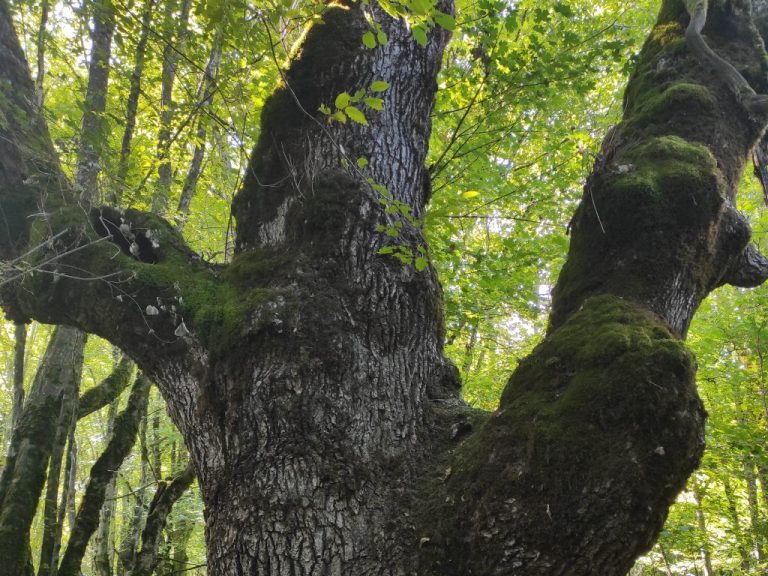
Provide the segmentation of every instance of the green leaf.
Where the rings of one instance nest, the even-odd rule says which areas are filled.
[[[480,195],[480,192],[476,190],[468,190],[470,191],[463,192],[462,195],[465,198],[469,199]]]
[[[338,109],[330,118],[331,120],[335,120],[340,122],[345,123],[347,122],[347,118],[343,111],[339,110]]]
[[[559,13],[568,18],[572,18],[575,14],[572,8],[568,4],[560,3],[556,3],[554,6],[554,10]]]
[[[411,0],[409,7],[414,14],[424,16],[428,14],[432,9],[434,3],[429,0]]]
[[[426,46],[428,42],[426,31],[424,27],[420,25],[412,27],[412,34],[415,40],[418,44],[422,46]]]
[[[415,260],[414,265],[416,270],[420,272],[426,269],[428,262],[426,258],[422,256],[418,256]]]
[[[388,37],[386,33],[382,30],[380,28],[377,32],[376,37],[377,39],[379,44],[383,46],[387,44],[388,42]]]
[[[355,107],[350,105],[345,108],[345,111],[348,117],[355,122],[364,125],[368,125],[368,122],[364,114],[359,109]]]
[[[359,102],[361,98],[365,95],[366,91],[364,89],[360,89],[352,96],[351,101],[354,102]]]
[[[381,92],[386,91],[389,87],[389,83],[385,81],[381,80],[377,80],[372,83],[369,89],[374,92]]]
[[[321,104],[319,108],[319,111],[324,114],[329,115],[331,112],[330,108],[326,105],[325,104]]]
[[[377,44],[376,39],[373,32],[369,31],[365,33],[362,38],[362,41],[365,46],[370,49],[374,49]]]
[[[454,17],[448,14],[437,11],[433,15],[434,20],[443,28],[447,30],[452,31],[456,29],[456,23]]]
[[[359,157],[356,161],[358,168],[363,169],[368,166],[369,162],[367,158],[363,157]]]
[[[339,109],[343,109],[347,107],[350,103],[351,97],[347,92],[342,92],[336,97],[335,102],[335,106]]]
[[[364,101],[368,106],[376,110],[384,110],[384,100],[380,98],[372,97],[367,97]]]

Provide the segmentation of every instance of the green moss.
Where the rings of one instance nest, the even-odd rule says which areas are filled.
[[[579,511],[584,490],[596,491],[620,483],[624,486],[623,497],[629,507],[659,500],[669,502],[680,486],[681,468],[688,469],[701,447],[699,427],[691,431],[690,422],[700,425],[703,413],[696,399],[694,380],[696,366],[694,357],[657,317],[633,303],[608,294],[586,300],[583,306],[521,362],[504,391],[498,411],[458,448],[450,465],[453,471],[443,490],[437,492],[434,516],[424,522],[435,532],[434,541],[461,542],[462,532],[489,530],[504,538],[505,518],[514,518],[508,538],[546,542],[554,532],[573,539],[591,511]],[[441,550],[458,568],[474,550]],[[539,522],[525,520],[541,514]],[[519,532],[525,528],[542,534]],[[479,555],[498,551],[480,550]],[[595,500],[592,491],[587,500]]]

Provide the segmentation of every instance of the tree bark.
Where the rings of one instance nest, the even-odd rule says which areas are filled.
[[[389,17],[375,2],[333,4],[307,33],[298,55],[264,108],[260,136],[232,209],[237,225],[236,253],[228,267],[208,266],[191,252],[171,226],[151,214],[93,207],[86,223],[65,178],[42,177],[38,164],[3,161],[27,157],[16,142],[29,140],[51,174],[60,174],[42,120],[32,109],[25,121],[0,122],[0,197],[16,210],[0,245],[5,259],[60,232],[61,239],[36,251],[34,276],[9,263],[3,305],[16,318],[31,317],[66,323],[100,334],[125,350],[159,386],[189,447],[205,501],[209,575],[257,574],[432,575],[509,574],[524,576],[623,575],[657,537],[669,507],[702,455],[704,412],[694,386],[695,360],[682,341],[695,309],[710,290],[726,282],[752,286],[765,280],[767,262],[749,244],[749,227],[734,207],[736,186],[749,153],[766,125],[764,99],[753,90],[765,91],[764,53],[746,0],[724,0],[702,15],[700,2],[689,13],[679,0],[666,0],[626,92],[624,121],[607,138],[573,221],[570,252],[555,291],[548,335],[512,376],[494,414],[474,414],[459,400],[457,370],[444,359],[441,293],[418,226],[430,194],[425,159],[438,69],[448,33],[433,27],[427,47],[417,44],[402,20]],[[0,93],[23,108],[28,71],[0,0],[0,80]],[[86,282],[55,271],[61,262],[120,282]],[[366,10],[389,40],[369,50],[360,41],[370,27]],[[53,183],[45,215],[21,194],[40,194],[39,180]],[[29,119],[42,128],[29,135]]]
[[[65,391],[76,386],[83,360],[82,353],[84,335],[71,327],[59,327],[54,331],[39,369],[36,374],[18,426],[12,438],[12,453],[0,478],[0,557],[3,561],[0,565],[0,574],[12,576],[23,574],[31,560],[29,556],[29,532],[43,487],[59,420],[67,405]]]
[[[116,476],[107,486],[105,493],[105,500],[101,510],[97,534],[95,538],[94,571],[97,576],[112,576],[113,560],[113,551],[114,541],[112,537],[113,523],[113,518],[115,514],[115,492]],[[107,437],[113,434],[118,401],[114,400],[110,405],[107,418],[106,429]]]
[[[173,88],[178,68],[179,54],[183,51],[188,33],[188,23],[191,6],[191,0],[182,0],[178,24],[176,41],[165,46],[163,52],[163,63],[161,84],[160,125],[157,156],[160,163],[158,170],[158,186],[157,193],[153,196],[152,211],[161,214],[165,211],[170,193],[172,174],[172,165],[170,160],[171,134],[171,125],[173,118]],[[167,25],[173,20],[173,4],[168,2],[165,16]]]
[[[78,511],[76,520],[71,532],[68,544],[58,569],[59,576],[78,576],[87,544],[98,526],[100,511],[103,505],[107,487],[114,478],[134,444],[139,425],[146,412],[150,383],[144,376],[138,376],[134,385],[127,406],[116,419],[114,433],[105,450],[92,467],[89,482]]]
[[[106,109],[106,105],[112,38],[115,26],[114,8],[111,0],[96,0],[93,4],[93,29],[88,80],[78,155],[75,182],[81,197],[91,203],[99,197],[97,178],[101,168],[102,157],[101,148],[103,144],[104,124],[103,117]]]
[[[26,324],[16,323],[14,329],[15,339],[14,358],[13,381],[13,399],[11,425],[11,438],[18,425],[19,420],[22,413],[24,402],[24,375],[26,344]]]
[[[145,527],[142,533],[142,545],[130,576],[151,576],[155,570],[158,562],[158,549],[161,535],[173,506],[191,485],[195,477],[194,468],[191,463],[168,484],[161,482],[149,507]]]
[[[149,466],[149,454],[147,448],[147,420],[145,415],[139,424],[140,475],[139,484],[133,495],[135,499],[133,510],[124,538],[119,551],[120,563],[125,574],[132,574],[136,564],[145,513],[146,503],[145,497],[149,476],[148,472]]]
[[[202,80],[201,99],[198,110],[198,121],[196,133],[196,142],[191,163],[185,179],[177,209],[177,226],[181,231],[189,215],[192,199],[196,191],[199,178],[201,174],[206,146],[207,126],[218,75],[224,40],[224,31],[223,22],[220,22],[216,29],[209,57]]]
[[[141,83],[143,72],[146,48],[155,4],[154,0],[149,0],[144,7],[141,23],[141,30],[136,47],[134,66],[130,80],[130,86],[126,109],[126,120],[121,145],[116,184],[110,202],[115,205],[120,205],[123,190],[126,186],[126,179],[133,135],[135,129],[139,98],[141,90]]]
[[[62,465],[68,440],[76,422],[76,405],[80,383],[81,375],[77,373],[77,377],[66,382],[67,386],[62,388],[60,392],[65,396],[54,433],[54,438],[48,471],[44,501],[43,520],[43,532],[37,576],[55,576],[58,560],[59,542],[61,535],[61,527],[60,520],[64,519],[63,513],[66,509],[69,478],[67,474],[64,475],[64,489],[60,493],[62,474]]]

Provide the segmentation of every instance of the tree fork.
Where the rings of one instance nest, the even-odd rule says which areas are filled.
[[[718,2],[704,27],[700,6],[691,19],[683,2],[666,0],[626,90],[623,121],[607,136],[571,225],[572,236],[568,256],[553,293],[553,308],[547,337],[518,367],[504,391],[498,411],[445,462],[447,480],[435,478],[433,506],[444,525],[425,529],[425,556],[440,574],[493,573],[524,575],[623,575],[655,541],[670,506],[701,458],[705,414],[695,388],[695,360],[682,341],[695,311],[707,293],[726,282],[755,286],[766,280],[764,258],[749,244],[750,228],[734,207],[736,190],[745,162],[768,120],[743,86],[748,77],[758,91],[765,92],[765,50],[752,21],[749,1]]]

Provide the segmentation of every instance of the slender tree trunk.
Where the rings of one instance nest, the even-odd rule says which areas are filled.
[[[37,38],[37,49],[36,62],[37,66],[35,84],[37,100],[37,106],[42,107],[44,99],[45,54],[45,46],[47,37],[47,33],[46,29],[48,20],[49,10],[49,0],[42,0],[41,5],[41,14]]]
[[[743,463],[744,476],[747,488],[747,492],[750,521],[750,535],[752,542],[752,548],[759,562],[763,562],[765,558],[765,554],[762,527],[763,521],[760,512],[758,500],[758,495],[757,478],[754,464],[749,457],[745,457]]]
[[[181,10],[179,15],[176,42],[165,46],[163,52],[163,62],[161,86],[161,104],[160,125],[157,155],[160,161],[158,169],[158,192],[153,196],[152,208],[153,212],[161,214],[165,211],[170,193],[172,173],[172,165],[170,159],[171,133],[171,126],[174,112],[173,107],[173,88],[177,73],[179,58],[179,53],[183,51],[188,33],[188,23],[191,6],[191,0],[182,0]],[[173,3],[168,2],[165,18],[168,25],[173,18]]]
[[[202,82],[201,92],[202,98],[199,106],[195,148],[190,166],[185,179],[177,210],[178,214],[177,221],[178,228],[182,229],[189,215],[191,202],[196,190],[198,181],[201,173],[206,146],[207,126],[210,121],[209,116],[216,85],[224,41],[224,30],[223,23],[219,23],[216,29],[209,57]]]
[[[91,470],[89,482],[87,486],[72,529],[66,550],[63,555],[58,571],[59,576],[79,576],[82,560],[89,541],[98,526],[100,511],[104,503],[107,487],[116,475],[123,461],[128,455],[135,441],[140,422],[145,418],[150,384],[145,377],[139,375],[134,385],[126,408],[116,419],[114,433],[104,451],[94,464]]]
[[[144,64],[146,48],[155,4],[155,0],[148,0],[145,4],[142,17],[141,30],[135,53],[134,67],[131,75],[129,92],[126,109],[126,120],[121,145],[116,184],[113,196],[110,200],[114,205],[120,205],[122,192],[125,187],[132,141],[135,128]]]
[[[95,539],[94,570],[97,576],[112,576],[113,558],[113,545],[112,532],[113,517],[115,513],[115,477],[106,487],[104,503],[100,515],[98,530]],[[110,403],[106,426],[106,437],[111,437],[114,431],[114,426],[117,409],[118,399]]]
[[[0,559],[0,574],[14,576],[24,573],[31,561],[29,557],[29,532],[43,487],[60,417],[67,403],[66,390],[76,388],[83,360],[84,335],[76,329],[59,326],[54,332],[33,382],[31,390],[18,426],[12,438],[13,456],[7,463],[0,478]]]
[[[741,521],[735,494],[729,476],[723,476],[723,486],[726,499],[728,516],[731,524],[731,531],[735,540],[738,553],[741,560],[741,566],[743,570],[748,570],[751,563],[750,557],[747,549],[745,545]]]
[[[13,397],[11,427],[11,438],[18,425],[22,412],[24,403],[24,374],[26,347],[26,324],[16,323],[15,328],[14,369],[13,370]]]
[[[696,514],[697,524],[702,540],[702,544],[700,547],[700,555],[704,568],[704,576],[716,576],[712,564],[711,553],[711,549],[709,541],[709,535],[706,523],[706,519],[703,508],[703,494],[701,488],[697,482],[693,482],[693,493],[696,505]]]
[[[103,160],[102,148],[104,140],[104,115],[106,106],[112,38],[115,25],[114,9],[111,0],[95,0],[94,4],[93,29],[88,81],[83,114],[75,180],[76,186],[82,198],[92,202],[96,201],[99,196],[97,179]]]
[[[119,553],[121,563],[125,572],[131,575],[136,565],[136,561],[143,524],[146,505],[145,500],[146,490],[149,477],[149,453],[147,443],[147,420],[145,415],[139,424],[139,432],[141,463],[139,485],[134,493],[135,502],[126,536],[121,546]]]
[[[67,507],[67,498],[69,482],[69,474],[64,474],[64,488],[61,490],[62,466],[66,447],[76,421],[77,402],[81,373],[76,378],[69,382],[69,386],[61,391],[65,396],[61,411],[58,418],[47,477],[47,483],[44,501],[43,522],[43,532],[37,576],[55,576],[58,559],[58,542],[61,536],[61,526],[59,522],[64,519],[64,514]]]
[[[136,558],[135,565],[132,572],[132,576],[151,576],[157,566],[158,560],[157,556],[161,535],[173,506],[190,486],[195,478],[194,467],[190,464],[167,485],[163,482],[160,483],[148,510],[146,525],[142,533],[142,546]]]

